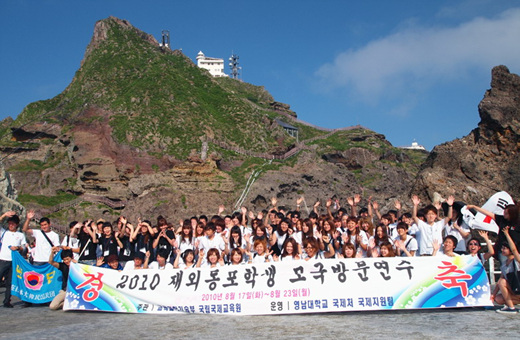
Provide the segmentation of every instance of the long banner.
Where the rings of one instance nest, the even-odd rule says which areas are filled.
[[[145,270],[119,271],[77,264],[71,264],[64,310],[92,310],[135,313],[203,313],[245,315],[255,315],[405,309],[491,306],[489,283],[485,270],[477,257],[467,256],[441,257],[333,259],[310,261],[290,261],[209,268],[196,268],[185,270]]]

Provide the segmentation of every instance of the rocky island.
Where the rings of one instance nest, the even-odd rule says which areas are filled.
[[[91,216],[113,219],[122,214],[132,219],[142,216],[154,217],[160,214],[174,220],[194,215],[216,213],[222,203],[229,212],[243,205],[256,212],[267,207],[271,197],[276,197],[280,205],[294,207],[296,199],[303,195],[309,208],[317,201],[337,196],[343,204],[347,196],[362,194],[364,205],[369,196],[379,202],[383,210],[393,207],[393,199],[400,199],[406,206],[412,192],[429,201],[437,194],[441,196],[454,195],[459,199],[479,205],[496,191],[504,190],[519,198],[520,182],[518,159],[520,124],[520,78],[501,65],[492,70],[491,84],[478,108],[481,120],[478,126],[465,137],[436,146],[431,152],[395,148],[380,134],[362,126],[324,129],[300,120],[287,104],[277,102],[264,88],[229,78],[214,78],[180,51],[162,47],[154,37],[135,28],[127,21],[111,17],[96,23],[93,36],[80,67],[68,87],[54,98],[29,104],[16,119],[8,118],[0,123],[0,193],[3,209],[13,209],[23,213],[27,209],[33,209],[62,225]],[[298,129],[297,139],[286,129]]]

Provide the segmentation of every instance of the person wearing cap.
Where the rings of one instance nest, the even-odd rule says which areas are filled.
[[[14,211],[9,211],[0,216],[0,221],[7,217],[8,217],[7,224],[9,229],[0,228],[0,278],[5,276],[5,284],[6,288],[3,303],[4,308],[13,308],[11,301],[11,291],[12,269],[12,251],[18,251],[23,250],[26,245],[26,239],[22,232],[17,231],[20,220]]]

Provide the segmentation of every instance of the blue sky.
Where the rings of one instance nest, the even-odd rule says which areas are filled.
[[[263,0],[253,1],[105,0],[10,0],[0,2],[0,119],[17,116],[26,105],[34,101],[51,98],[63,91],[73,78],[92,35],[95,22],[112,15],[127,20],[136,27],[160,39],[162,29],[170,30],[172,49],[181,48],[186,55],[194,60],[199,50],[212,57],[228,58],[233,52],[239,55],[243,81],[264,86],[278,101],[289,103],[300,119],[319,126],[335,128],[360,124],[385,135],[394,146],[409,145],[414,139],[427,148],[467,135],[480,121],[477,107],[489,85],[492,66],[504,64],[515,74],[520,74],[520,1],[508,0],[434,1]]]

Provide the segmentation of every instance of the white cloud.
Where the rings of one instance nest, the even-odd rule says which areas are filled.
[[[315,75],[322,80],[322,85],[330,89],[338,88],[347,90],[349,95],[368,102],[377,102],[382,98],[402,93],[421,92],[439,82],[454,80],[460,77],[470,76],[476,70],[489,73],[493,66],[503,64],[514,70],[520,68],[520,8],[506,10],[495,18],[476,17],[455,27],[429,28],[408,26],[404,29],[378,40],[372,41],[360,49],[346,51],[337,56],[334,62],[321,66]]]

